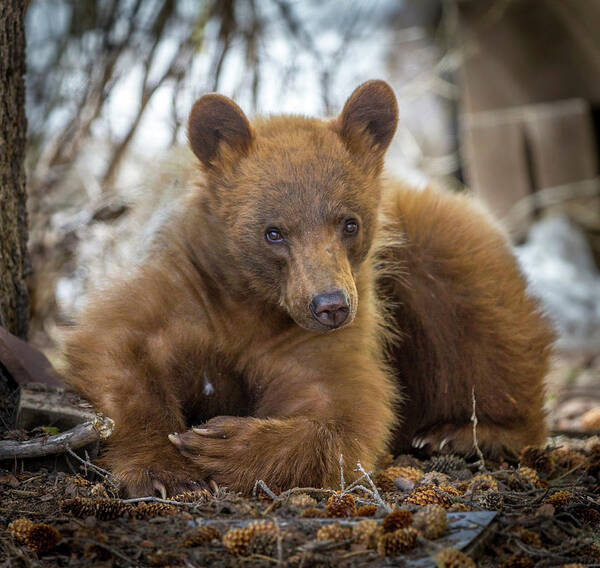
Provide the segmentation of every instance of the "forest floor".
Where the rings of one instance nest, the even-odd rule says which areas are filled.
[[[187,493],[165,500],[126,501],[118,497],[112,477],[71,456],[62,456],[53,463],[5,463],[0,472],[0,567],[100,566],[286,566],[302,568],[333,566],[419,566],[528,568],[558,566],[600,566],[600,437],[582,432],[573,435],[552,437],[545,449],[525,448],[517,463],[468,462],[454,455],[427,457],[411,455],[387,456],[376,472],[363,476],[357,485],[345,484],[345,489],[297,488],[281,493],[274,487],[257,488],[255,495],[247,498],[227,491]],[[550,396],[562,403],[554,405],[551,415],[553,425],[581,424],[581,419],[563,411],[564,404],[573,406],[573,399],[564,396],[565,378],[550,383]],[[15,439],[16,433],[6,429],[6,416],[1,416],[0,437]],[[582,394],[571,367],[565,366],[571,388]],[[344,463],[339,472],[350,478],[354,465]],[[589,392],[580,406],[581,413],[588,409]],[[471,560],[444,549],[462,550]],[[46,435],[38,429],[20,436]]]

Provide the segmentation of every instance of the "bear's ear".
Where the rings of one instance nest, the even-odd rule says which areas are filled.
[[[362,167],[376,175],[380,173],[383,166],[383,157],[391,141],[396,130],[398,119],[398,107],[396,98],[392,89],[386,82],[379,80],[372,80],[362,84],[355,89],[346,102],[340,116],[333,122],[334,128],[342,138],[351,154],[356,158]]]
[[[202,96],[194,104],[188,120],[188,137],[191,148],[206,169],[212,169],[224,160],[247,154],[252,142],[253,137],[249,121],[237,104],[227,97],[215,93]]]

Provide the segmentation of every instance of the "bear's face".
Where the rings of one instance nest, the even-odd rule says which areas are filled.
[[[312,331],[329,331],[353,322],[359,301],[355,280],[362,262],[367,258],[375,233],[380,193],[378,178],[381,170],[383,155],[396,128],[397,110],[393,92],[385,83],[374,81],[360,86],[349,99],[338,119],[328,122],[298,117],[275,117],[251,126],[235,103],[218,95],[207,95],[198,100],[190,117],[189,131],[192,148],[204,166],[212,199],[211,214],[218,218],[220,226],[225,227],[228,256],[234,261],[240,278],[260,301],[278,309],[283,308],[298,325]]]
[[[283,307],[297,324],[309,330],[324,331],[346,325],[353,320],[358,304],[355,275],[368,254],[373,238],[380,192],[376,178],[370,177],[354,164],[340,137],[325,123],[298,118],[278,118],[256,127],[254,144],[247,156],[240,160],[236,171],[229,176],[230,187],[215,188],[220,192],[230,223],[234,245],[230,252],[255,292],[270,303]]]

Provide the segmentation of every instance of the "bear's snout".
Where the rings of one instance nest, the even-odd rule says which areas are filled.
[[[342,290],[339,289],[324,293],[314,296],[310,304],[310,310],[314,318],[323,325],[330,328],[336,328],[342,325],[348,317],[350,310],[349,299],[347,294]]]

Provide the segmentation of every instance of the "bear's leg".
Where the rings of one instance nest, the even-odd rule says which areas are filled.
[[[190,461],[182,457],[169,441],[168,435],[174,432],[183,432],[192,424],[231,410],[224,401],[237,401],[242,396],[231,388],[235,383],[226,372],[216,372],[210,358],[199,349],[202,339],[190,328],[173,327],[146,333],[122,332],[117,325],[115,335],[102,329],[98,331],[82,328],[70,338],[68,353],[71,365],[68,381],[100,411],[115,421],[115,431],[108,440],[100,462],[118,477],[125,494],[132,497],[160,494],[172,495],[205,484],[202,472]]]
[[[358,326],[307,340],[281,360],[270,358],[267,367],[257,370],[278,375],[270,376],[253,417],[217,417],[198,427],[172,438],[173,442],[183,454],[220,485],[225,485],[234,490],[249,492],[259,479],[284,489],[296,486],[329,487],[338,486],[340,481],[340,455],[343,459],[346,480],[358,476],[356,468],[359,461],[367,471],[374,466],[377,458],[386,448],[394,418],[393,407],[396,392],[386,370],[351,338],[361,332]]]
[[[174,431],[184,431],[187,427],[178,403],[170,393],[142,392],[140,388],[130,399],[120,399],[119,405],[107,410],[116,423],[115,432],[108,441],[107,448],[100,462],[115,474],[125,495],[130,496],[173,495],[191,489],[206,485],[202,478],[202,474],[188,460],[184,460],[168,441],[168,434]]]
[[[434,451],[444,450],[470,454],[474,451],[471,417],[475,398],[478,423],[478,443],[484,453],[496,456],[517,454],[523,446],[542,444],[545,438],[543,402],[543,381],[547,372],[553,335],[535,300],[531,297],[507,239],[491,218],[466,197],[427,189],[419,192],[400,187],[386,201],[387,224],[382,230],[392,244],[382,249],[381,260],[386,269],[379,281],[381,295],[390,301],[393,320],[399,331],[400,339],[391,351],[390,362],[397,372],[405,398],[399,410],[402,422],[395,435],[394,451],[399,452],[415,446]]]

